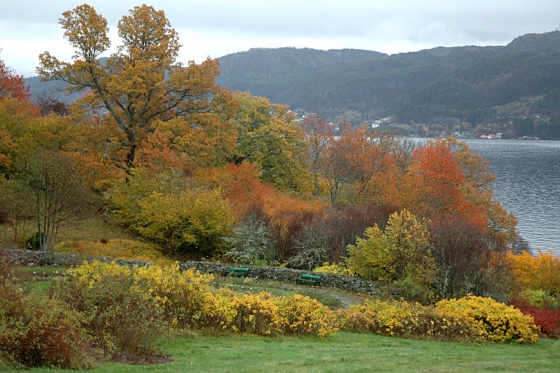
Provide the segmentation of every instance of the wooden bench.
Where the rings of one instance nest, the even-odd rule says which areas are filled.
[[[225,273],[226,276],[247,276],[249,271],[249,268],[247,267],[232,267],[234,266],[230,267],[229,268]]]
[[[300,275],[300,277],[296,279],[296,283],[301,284],[316,285],[320,285],[322,277],[319,275],[304,274],[306,273]]]

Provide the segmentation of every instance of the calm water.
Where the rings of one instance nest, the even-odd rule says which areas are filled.
[[[557,255],[560,255],[560,141],[535,141],[474,139],[465,141],[473,151],[477,152],[490,162],[491,171],[497,176],[494,185],[494,195],[508,212],[515,214],[518,219],[518,228],[522,236],[529,244],[532,249],[555,250]]]

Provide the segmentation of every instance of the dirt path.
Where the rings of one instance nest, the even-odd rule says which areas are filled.
[[[335,298],[339,300],[343,305],[345,309],[352,305],[358,304],[362,304],[369,297],[366,295],[355,293],[351,293],[332,288],[327,288],[307,287],[306,290],[311,293],[315,293],[327,295]]]

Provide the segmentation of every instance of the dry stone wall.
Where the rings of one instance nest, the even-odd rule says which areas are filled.
[[[103,257],[91,257],[85,258],[81,256],[77,255],[58,253],[47,253],[38,251],[22,250],[3,250],[2,252],[8,256],[10,261],[19,265],[52,265],[56,264],[61,265],[78,265],[84,260],[92,261],[99,260],[108,262],[114,261],[121,265],[134,266],[148,266],[152,264],[141,261],[133,261]],[[348,291],[372,295],[376,295],[376,288],[374,283],[370,281],[366,281],[356,277],[350,277],[328,274],[319,274],[322,276],[321,283],[321,287],[330,287]],[[296,283],[296,279],[303,273],[312,273],[305,271],[287,268],[269,267],[249,267],[248,277],[260,279],[268,279],[288,283]],[[222,276],[228,272],[230,264],[208,262],[190,261],[180,263],[180,268],[183,270],[194,268],[200,272],[213,274],[217,276]]]

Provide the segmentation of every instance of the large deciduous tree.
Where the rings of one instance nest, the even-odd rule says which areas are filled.
[[[369,135],[367,128],[354,128],[346,123],[341,124],[343,128],[341,136],[337,137],[325,133],[317,123],[304,123],[307,131],[310,154],[309,162],[311,167],[310,171],[315,182],[315,190],[324,189],[329,196],[331,205],[344,204],[371,204],[375,205],[394,204],[394,190],[400,176],[397,156],[404,157],[400,151],[399,140],[391,141],[387,136],[380,134]]]
[[[234,122],[234,126],[238,133],[238,137],[234,155],[230,159],[235,163],[251,162],[257,165],[261,174],[261,180],[272,183],[282,189],[303,190],[307,182],[304,134],[300,127],[294,122],[295,116],[286,105],[272,104],[267,98],[252,96],[248,93],[236,92],[235,97],[240,104]]]
[[[413,159],[408,169],[407,180],[402,189],[404,205],[417,215],[437,219],[464,217],[488,233],[500,247],[516,241],[516,218],[512,214],[508,214],[494,197],[492,185],[494,177],[490,172],[488,162],[479,155],[472,152],[466,144],[459,142],[451,138],[443,140],[429,141],[416,149],[413,153]]]
[[[122,41],[116,52],[104,61],[99,59],[111,46],[106,19],[97,13],[93,7],[85,4],[63,13],[59,22],[64,30],[64,36],[75,49],[72,63],[62,62],[48,52],[40,54],[40,65],[37,70],[43,81],[60,80],[69,84],[69,92],[88,91],[79,102],[82,108],[95,111],[101,116],[109,113],[102,123],[111,130],[102,132],[107,138],[98,142],[104,159],[110,158],[120,167],[128,171],[133,167],[138,149],[147,135],[155,131],[156,124],[178,118],[183,120],[180,124],[191,129],[205,128],[198,122],[201,115],[211,115],[213,98],[221,93],[215,82],[215,78],[219,73],[219,62],[208,59],[199,65],[191,61],[185,68],[177,59],[180,45],[178,36],[163,12],[145,5],[135,7],[118,22],[118,34]]]

